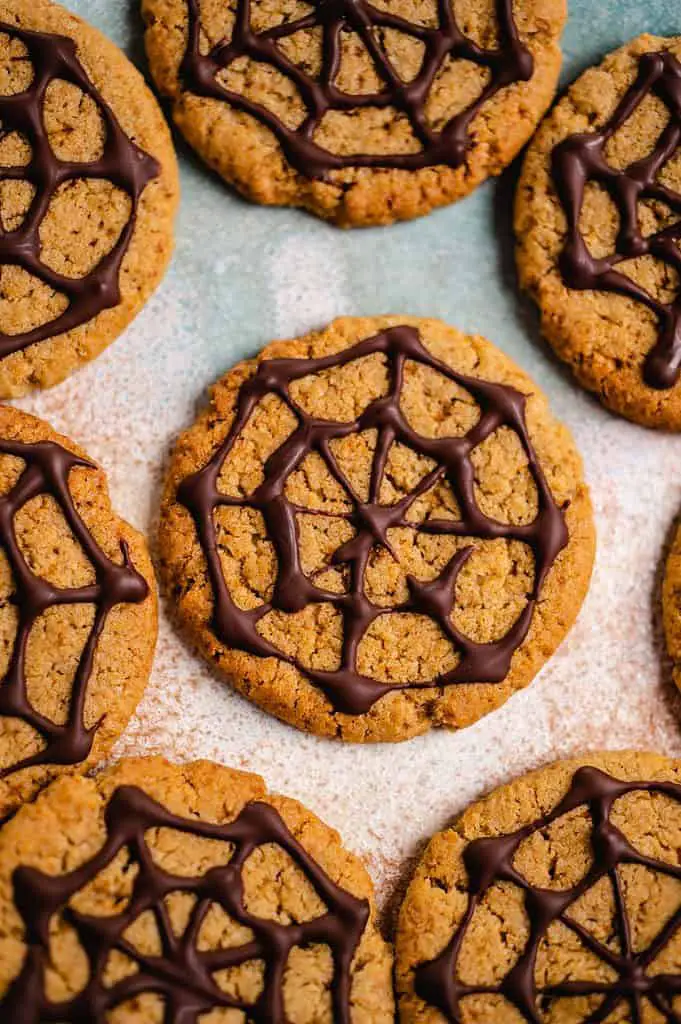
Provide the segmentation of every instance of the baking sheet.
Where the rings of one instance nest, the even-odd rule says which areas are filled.
[[[316,739],[285,726],[237,696],[190,652],[162,612],[156,664],[144,700],[115,752],[119,756],[158,753],[180,760],[205,757],[263,774],[270,788],[298,798],[342,832],[348,846],[365,859],[388,909],[424,841],[472,800],[506,780],[553,759],[588,749],[641,747],[681,756],[681,705],[662,654],[659,617],[659,577],[662,554],[681,506],[681,437],[657,435],[608,414],[573,382],[540,340],[534,311],[515,289],[510,223],[516,169],[461,203],[415,222],[386,229],[341,232],[302,212],[254,207],[239,199],[196,159],[178,137],[183,193],[174,262],[161,288],[128,332],[99,359],[56,389],[18,403],[81,443],[108,471],[115,507],[138,528],[153,535],[164,462],[174,436],[191,422],[208,386],[236,361],[275,338],[295,336],[336,316],[399,313],[439,316],[460,328],[484,334],[520,363],[549,394],[554,412],[570,425],[584,457],[596,511],[599,547],[591,591],[575,629],[533,684],[496,712],[460,734],[436,732],[396,746],[352,746]],[[570,19],[564,39],[564,83],[612,49],[639,33],[681,34],[679,0],[570,0]],[[142,28],[135,0],[67,0],[69,7],[102,29],[143,68]]]

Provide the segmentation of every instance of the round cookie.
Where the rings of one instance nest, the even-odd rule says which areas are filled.
[[[314,733],[355,741],[399,741],[438,725],[458,728],[471,724],[529,682],[570,629],[587,589],[595,551],[592,511],[580,460],[568,431],[551,417],[545,400],[527,377],[485,339],[466,336],[438,321],[389,317],[338,320],[321,332],[268,346],[256,360],[237,365],[213,389],[211,404],[176,445],[163,498],[160,533],[161,567],[180,619],[205,657],[246,697],[291,724]]]
[[[156,101],[136,69],[113,44],[93,28],[50,0],[0,0],[0,251],[0,397],[16,397],[35,387],[49,387],[98,354],[128,326],[157,286],[170,259],[179,186],[175,154],[167,126]]]
[[[647,35],[637,38],[582,75],[543,123],[527,154],[517,195],[516,222],[520,282],[540,306],[543,334],[580,381],[615,412],[651,427],[681,429],[681,254],[681,37],[665,39]]]
[[[681,1003],[681,763],[653,754],[629,752],[591,755],[546,767],[507,785],[469,808],[449,829],[433,837],[418,866],[401,909],[397,933],[396,972],[401,1024],[488,1024],[597,1024],[654,1024],[677,1021]]]
[[[0,821],[62,772],[82,771],[106,756],[137,706],[150,672],[156,638],[157,606],[153,571],[144,539],[112,511],[105,476],[76,444],[54,432],[46,423],[11,408],[0,406]]]
[[[176,124],[206,162],[250,199],[266,204],[301,206],[342,226],[384,224],[415,217],[464,197],[489,176],[500,174],[525,144],[554,96],[561,63],[559,40],[566,17],[566,0],[379,0],[332,0],[316,4],[295,0],[240,0],[232,6],[221,0],[142,0],[150,68],[159,89],[172,100]]]
[[[371,881],[360,861],[342,847],[339,835],[293,799],[268,794],[261,778],[206,762],[176,766],[159,759],[126,760],[94,778],[61,778],[32,805],[23,808],[0,833],[0,1016],[27,1024],[106,1020],[116,1024],[188,1024],[195,1021],[277,1024],[392,1024],[394,1017],[391,949],[378,932]]]
[[[681,527],[677,527],[673,543],[666,562],[662,591],[663,621],[667,651],[672,663],[673,678],[677,686],[681,689]]]

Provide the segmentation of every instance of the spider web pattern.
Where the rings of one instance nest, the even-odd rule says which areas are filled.
[[[70,331],[92,319],[105,309],[117,306],[120,301],[119,277],[122,263],[134,233],[141,195],[149,182],[161,174],[157,161],[136,146],[123,131],[113,113],[79,61],[74,41],[67,37],[25,30],[0,21],[0,31],[20,40],[27,49],[34,75],[29,89],[14,95],[0,95],[0,140],[17,131],[31,145],[32,157],[26,166],[0,166],[0,181],[29,182],[35,189],[35,195],[21,225],[14,231],[0,230],[0,265],[16,265],[69,300],[65,311],[45,324],[18,334],[0,333],[0,357],[5,357],[43,340]],[[58,273],[42,261],[40,229],[58,190],[64,183],[85,179],[107,180],[125,192],[131,200],[131,214],[115,245],[87,275],[74,278]],[[43,111],[46,94],[51,83],[58,80],[70,82],[94,101],[104,122],[105,136],[102,156],[95,161],[73,162],[59,159],[53,151],[45,128]]]
[[[123,603],[141,603],[149,595],[146,582],[130,563],[127,546],[121,542],[123,563],[119,565],[109,559],[98,545],[77,511],[68,484],[70,473],[76,467],[95,469],[93,465],[52,442],[30,444],[0,439],[0,453],[24,460],[25,467],[17,482],[7,494],[0,497],[0,544],[10,567],[14,589],[10,600],[18,612],[17,631],[8,669],[0,683],[0,716],[22,720],[38,733],[45,743],[42,750],[0,771],[0,780],[22,769],[44,764],[69,765],[84,761],[90,753],[99,723],[89,729],[84,726],[84,714],[88,688],[98,644],[109,614],[116,605]],[[79,660],[73,681],[67,719],[64,724],[56,724],[33,706],[28,696],[27,653],[30,635],[36,623],[49,609],[72,605],[96,606],[94,621]],[[35,574],[21,548],[16,534],[16,516],[27,504],[42,495],[48,495],[56,500],[67,524],[94,569],[96,581],[92,585],[70,588],[58,588]]]
[[[674,974],[650,973],[654,961],[681,930],[681,907],[672,915],[644,950],[635,953],[632,944],[632,926],[625,902],[619,868],[623,865],[639,865],[681,882],[681,867],[640,854],[610,819],[615,801],[637,791],[665,795],[681,805],[681,785],[669,782],[624,782],[588,766],[575,772],[569,792],[553,812],[512,834],[472,841],[463,853],[469,881],[469,901],[467,910],[449,945],[435,961],[416,967],[415,990],[426,1003],[439,1009],[452,1024],[461,1024],[461,999],[477,994],[500,995],[513,1004],[530,1024],[541,1024],[545,1019],[540,1006],[549,1014],[554,1000],[602,996],[595,1010],[583,1019],[583,1024],[601,1024],[625,1004],[630,1007],[632,1024],[642,1024],[645,1001],[651,1004],[667,1024],[680,1024],[681,1016],[671,1003],[681,992],[681,971]],[[456,978],[461,948],[476,911],[489,889],[499,882],[509,882],[523,891],[530,932],[525,948],[498,986],[469,986]],[[522,842],[582,805],[587,806],[592,822],[591,840],[594,862],[582,881],[568,890],[549,890],[530,885],[514,866],[514,858]],[[618,976],[610,983],[573,979],[546,987],[535,985],[536,958],[541,944],[554,922],[560,922],[580,939],[583,945]],[[570,907],[602,879],[609,879],[613,890],[619,953],[612,950],[569,915]]]
[[[258,33],[251,28],[251,0],[238,0],[235,20],[230,39],[221,41],[206,54],[201,53],[200,0],[187,0],[189,24],[188,45],[181,72],[186,85],[193,93],[224,101],[255,118],[275,135],[289,163],[305,177],[322,178],[332,171],[353,167],[379,167],[416,170],[437,165],[461,166],[471,145],[470,126],[484,105],[504,88],[516,82],[530,80],[534,70],[533,56],[520,40],[513,16],[513,0],[496,0],[500,40],[499,49],[485,49],[463,34],[456,22],[451,0],[437,0],[438,27],[431,28],[377,8],[367,0],[314,0],[312,13]],[[405,115],[421,148],[415,153],[374,155],[361,153],[343,156],[331,152],[315,142],[315,134],[329,111],[348,112],[371,108],[393,108]],[[308,112],[300,127],[292,129],[266,107],[226,87],[216,77],[242,58],[269,65],[293,82]],[[477,99],[448,121],[440,131],[433,128],[425,112],[432,86],[448,58],[470,61],[489,71],[489,81]],[[343,33],[354,32],[362,41],[384,86],[378,93],[349,94],[335,84],[340,69]],[[312,77],[286,55],[278,43],[300,31],[321,27],[323,39],[322,68],[318,78]],[[423,44],[424,55],[420,70],[411,81],[402,80],[382,43],[381,31],[394,29]]]
[[[262,657],[274,656],[291,664],[326,694],[335,709],[354,715],[364,714],[389,691],[468,683],[499,682],[507,676],[513,654],[526,637],[543,584],[555,560],[568,541],[564,510],[556,505],[531,442],[525,420],[525,396],[510,387],[464,376],[431,354],[422,343],[416,328],[404,326],[388,329],[341,352],[317,359],[266,359],[239,391],[235,416],[226,439],[203,469],[182,481],[177,498],[193,515],[214,595],[212,629],[225,645]],[[456,582],[475,545],[459,549],[435,581],[423,582],[408,575],[409,599],[391,609],[375,605],[366,594],[365,575],[373,550],[384,548],[397,561],[388,533],[396,527],[439,536],[521,541],[532,549],[535,561],[534,587],[520,616],[504,638],[488,644],[476,643],[462,633],[453,622]],[[331,564],[348,566],[349,592],[340,594],[326,590],[302,571],[297,514],[335,516],[294,504],[285,495],[287,481],[313,451],[319,455],[352,504],[352,511],[334,514],[354,527],[355,536],[335,552]],[[413,612],[430,617],[461,654],[456,668],[428,682],[384,684],[361,674],[357,666],[360,643],[378,617],[398,612]],[[237,608],[225,579],[218,550],[214,514],[219,507],[249,508],[261,512],[278,560],[278,574],[271,600],[249,611]],[[522,445],[537,492],[538,508],[536,519],[526,526],[497,522],[482,512],[475,496],[475,475],[471,457],[476,447],[505,425],[514,431]],[[354,422],[339,423],[309,416],[291,395],[293,382],[377,353],[386,357],[390,380],[388,395],[374,400]],[[426,438],[412,429],[402,412],[400,402],[407,359],[430,368],[469,391],[481,410],[478,422],[464,437]],[[299,426],[264,465],[264,481],[249,497],[230,497],[218,488],[222,467],[262,398],[275,394],[293,412]],[[339,609],[343,618],[343,642],[340,668],[335,671],[314,670],[280,651],[258,632],[258,624],[272,610],[296,614],[311,604],[327,602]],[[393,505],[380,504],[380,494],[390,450],[395,441],[437,464],[410,493]],[[377,431],[368,501],[361,500],[333,454],[331,442],[368,430]],[[406,517],[416,501],[442,480],[450,484],[461,511],[460,519],[415,523]]]
[[[351,964],[369,919],[369,904],[338,887],[293,836],[276,810],[267,803],[249,803],[232,823],[221,825],[176,817],[135,786],[116,789],[105,811],[107,837],[100,851],[79,869],[60,877],[21,866],[13,874],[15,904],[24,922],[28,949],[22,971],[1,1006],[9,1019],[31,1024],[42,1022],[105,1024],[112,1009],[144,993],[154,993],[164,1000],[164,1024],[195,1024],[200,1016],[215,1008],[241,1009],[253,1024],[286,1024],[284,1005],[284,976],[292,948],[322,943],[333,955],[332,1007],[334,1024],[350,1024]],[[327,908],[323,915],[308,922],[284,925],[250,913],[245,904],[243,867],[255,849],[273,843],[285,851],[303,873]],[[144,832],[163,827],[192,835],[231,843],[234,849],[228,864],[210,869],[200,878],[171,875],[155,863]],[[45,993],[45,974],[49,964],[50,922],[58,913],[74,928],[89,960],[89,979],[83,991],[64,1002],[52,1003]],[[122,912],[107,917],[82,914],[68,905],[77,892],[103,872],[124,848],[138,869],[129,903]],[[199,934],[210,908],[216,903],[234,920],[251,930],[254,938],[240,946],[204,951],[197,948]],[[224,992],[213,979],[216,973],[253,961],[265,961],[263,989],[254,1004]],[[124,934],[143,913],[152,912],[161,941],[161,955],[143,954]],[[164,897],[178,891],[197,897],[183,936],[175,936]],[[114,950],[133,962],[138,970],[109,986],[103,984],[107,963]]]
[[[625,261],[650,255],[663,263],[675,277],[681,275],[681,220],[648,236],[644,235],[640,224],[638,203],[642,200],[660,201],[681,218],[681,194],[659,182],[660,173],[678,153],[681,142],[681,65],[672,52],[644,54],[640,59],[637,79],[623,97],[612,117],[599,132],[571,135],[555,148],[552,159],[554,180],[568,220],[567,238],[559,263],[565,285],[576,290],[599,290],[620,294],[643,304],[657,316],[660,325],[657,342],[646,358],[644,372],[646,383],[653,388],[669,389],[678,381],[681,370],[681,290],[670,304],[660,300],[617,268]],[[666,104],[670,117],[650,154],[621,170],[612,167],[606,160],[605,151],[607,144],[647,97],[655,95]],[[592,257],[580,228],[580,220],[585,201],[586,187],[591,180],[605,188],[619,210],[620,225],[615,253],[602,258]]]

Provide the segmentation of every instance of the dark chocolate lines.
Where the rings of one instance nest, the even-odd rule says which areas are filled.
[[[25,461],[25,467],[16,483],[8,493],[0,498],[0,545],[9,563],[14,589],[10,598],[18,613],[17,633],[8,669],[0,684],[0,716],[22,720],[38,733],[45,743],[44,749],[0,771],[0,779],[25,768],[40,765],[71,765],[84,761],[90,753],[99,724],[86,729],[84,718],[88,687],[100,638],[111,610],[121,603],[141,603],[148,595],[148,585],[131,564],[126,544],[121,544],[123,561],[120,565],[110,560],[98,545],[77,511],[69,487],[69,475],[75,467],[95,468],[52,441],[30,444],[0,439],[0,454],[13,456]],[[71,605],[95,605],[95,618],[75,672],[67,720],[64,724],[56,724],[33,707],[28,696],[26,672],[27,645],[34,625],[50,608]],[[55,499],[68,525],[94,570],[96,583],[78,588],[58,588],[34,574],[21,549],[16,532],[16,516],[29,502],[42,495],[50,495]]]
[[[432,29],[375,7],[367,0],[315,0],[311,14],[256,34],[251,27],[250,0],[238,0],[235,22],[230,39],[221,41],[206,54],[201,53],[200,0],[187,0],[189,24],[187,49],[182,68],[184,86],[196,95],[222,100],[255,118],[274,134],[291,166],[307,178],[323,178],[330,172],[352,167],[394,168],[416,170],[437,165],[461,166],[471,146],[471,125],[481,108],[506,86],[532,78],[534,67],[533,57],[521,41],[513,17],[512,0],[496,0],[501,46],[496,50],[486,50],[460,32],[450,0],[438,0],[438,26]],[[342,156],[331,152],[315,142],[315,134],[328,111],[351,111],[371,108],[394,108],[406,116],[421,150],[412,153],[385,155],[356,154]],[[217,76],[242,57],[269,64],[294,83],[307,109],[307,117],[297,129],[288,128],[272,111],[221,84]],[[490,72],[490,78],[479,97],[437,131],[430,125],[425,111],[431,88],[441,68],[449,58],[470,61]],[[353,30],[362,40],[385,86],[380,92],[350,95],[335,85],[341,62],[342,33]],[[380,40],[380,30],[395,29],[424,44],[424,60],[414,80],[402,81]],[[289,59],[277,43],[299,31],[319,27],[323,34],[322,71],[317,80]]]
[[[678,152],[681,141],[681,65],[671,52],[644,54],[640,59],[637,80],[627,91],[610,120],[598,132],[571,135],[555,148],[552,158],[553,178],[568,221],[567,239],[560,260],[560,270],[565,284],[572,289],[613,292],[642,303],[658,317],[660,327],[657,341],[644,362],[644,380],[650,387],[663,390],[675,386],[681,372],[681,288],[672,302],[663,303],[618,269],[622,262],[649,255],[662,262],[676,275],[681,275],[681,220],[649,236],[642,234],[637,203],[641,200],[658,200],[681,218],[681,194],[658,182],[660,173]],[[671,117],[651,153],[622,170],[611,167],[606,160],[605,147],[649,95],[655,95],[667,105]],[[586,185],[592,180],[606,189],[618,209],[620,224],[615,253],[603,258],[592,257],[580,228]]]
[[[28,948],[23,968],[1,1005],[3,1019],[32,1024],[55,1022],[74,1024],[105,1024],[112,1009],[143,993],[155,993],[165,1002],[164,1024],[196,1024],[202,1015],[217,1007],[239,1009],[255,1024],[286,1024],[284,1005],[284,976],[291,949],[318,944],[329,947],[334,961],[332,999],[334,1024],[350,1024],[351,965],[369,920],[369,904],[337,886],[293,836],[276,810],[266,803],[249,803],[232,823],[219,825],[176,817],[135,786],[116,789],[105,811],[107,837],[99,853],[70,874],[52,876],[24,866],[15,870],[13,877],[15,903],[24,923]],[[287,853],[314,888],[327,910],[322,916],[306,922],[286,925],[250,913],[245,904],[243,868],[253,851],[268,844],[275,844]],[[226,865],[213,868],[200,877],[179,877],[165,871],[155,863],[144,833],[157,828],[170,828],[185,834],[233,843],[233,854]],[[90,964],[90,977],[83,991],[63,1003],[50,1002],[45,991],[46,970],[49,964],[50,923],[58,913],[74,928]],[[68,905],[75,895],[111,864],[124,848],[138,869],[130,901],[122,912],[106,916],[83,915]],[[197,949],[199,935],[212,903],[221,906],[230,918],[253,931],[253,939],[244,945],[207,951]],[[254,1005],[223,991],[213,977],[217,972],[259,960],[265,962],[264,986]],[[162,943],[162,955],[147,955],[137,949],[123,934],[143,912],[152,912]],[[197,897],[184,934],[178,938],[173,931],[164,897],[179,891]],[[137,966],[138,971],[107,987],[103,979],[109,957],[116,950]]]
[[[235,417],[227,437],[204,468],[181,483],[177,498],[192,514],[205,557],[214,598],[212,629],[224,645],[261,657],[276,657],[291,664],[326,694],[335,709],[349,714],[362,715],[389,691],[468,683],[497,683],[507,676],[513,654],[526,637],[545,578],[568,539],[563,510],[556,505],[532,445],[525,421],[526,397],[510,387],[460,375],[428,352],[414,327],[390,328],[341,352],[318,359],[266,359],[240,390]],[[410,599],[395,608],[375,606],[365,594],[365,573],[375,545],[390,548],[387,531],[395,526],[450,537],[517,540],[530,546],[535,558],[534,586],[524,609],[508,633],[499,641],[480,645],[461,633],[452,620],[457,578],[474,545],[459,550],[436,580],[427,584],[409,576]],[[290,502],[285,495],[287,481],[311,452],[316,452],[352,502],[353,510],[342,516],[357,530],[355,537],[336,551],[332,564],[349,566],[349,592],[340,595],[321,588],[301,570],[297,514],[309,511]],[[367,631],[381,615],[410,611],[431,617],[461,654],[456,668],[430,681],[390,686],[360,674],[357,667],[359,646]],[[261,513],[278,560],[278,575],[271,601],[249,611],[239,609],[232,598],[221,567],[214,521],[215,509],[228,506],[254,509]],[[476,502],[474,469],[470,458],[474,449],[504,425],[513,430],[522,444],[537,491],[538,515],[530,525],[508,525],[484,516]],[[298,380],[376,353],[385,354],[391,371],[389,395],[374,400],[354,422],[340,423],[309,417],[290,395],[290,385]],[[425,438],[410,427],[399,406],[406,360],[432,368],[470,392],[482,411],[478,423],[462,438]],[[247,498],[235,498],[219,492],[218,483],[223,465],[262,397],[276,394],[298,419],[298,428],[265,463],[265,481]],[[343,614],[344,632],[341,665],[337,671],[312,670],[277,649],[258,633],[258,624],[271,609],[293,614],[321,601],[333,604]],[[396,441],[438,464],[409,495],[394,505],[381,505],[379,498],[390,449]],[[332,441],[371,429],[378,431],[368,503],[361,501],[339,467],[330,446]],[[449,481],[461,510],[461,520],[431,520],[418,525],[406,518],[415,501],[441,480]]]
[[[16,132],[24,136],[32,149],[31,159],[26,166],[0,166],[0,181],[26,181],[35,187],[35,195],[21,225],[14,231],[0,231],[0,266],[11,265],[19,267],[68,299],[68,307],[54,319],[29,331],[11,335],[0,332],[0,359],[36,343],[73,330],[120,303],[120,270],[134,233],[141,196],[149,182],[160,176],[160,165],[126,136],[113,113],[79,61],[75,42],[68,37],[30,31],[0,22],[0,31],[20,40],[27,48],[34,75],[29,89],[14,95],[0,95],[0,138]],[[131,214],[115,245],[90,272],[81,278],[65,276],[50,268],[41,259],[40,229],[58,189],[65,183],[85,179],[108,180],[127,194],[131,202]],[[44,124],[43,107],[48,87],[55,80],[63,80],[76,86],[96,103],[104,123],[105,137],[102,157],[93,161],[79,162],[63,161],[53,153]]]
[[[646,949],[637,953],[632,949],[632,934],[618,869],[621,865],[639,865],[681,882],[681,868],[646,856],[636,850],[610,819],[615,801],[628,794],[642,791],[666,796],[681,804],[681,786],[671,782],[629,782],[617,780],[595,768],[585,767],[576,771],[567,795],[550,814],[512,834],[474,840],[464,849],[464,862],[468,876],[469,896],[468,908],[448,946],[438,958],[415,969],[415,992],[428,1004],[438,1009],[451,1024],[461,1024],[461,999],[477,994],[500,995],[513,1004],[530,1024],[543,1024],[542,1006],[561,998],[603,996],[597,1008],[584,1019],[582,1024],[601,1024],[624,1002],[630,1003],[632,1024],[642,1024],[642,1000],[649,1000],[667,1024],[681,1024],[681,1015],[671,1007],[673,999],[681,994],[681,974],[649,973],[649,967],[681,929],[681,907],[677,909]],[[492,886],[507,881],[522,890],[530,929],[528,941],[514,965],[498,986],[474,986],[464,984],[457,979],[458,960],[469,927],[478,907]],[[514,858],[523,841],[584,804],[592,819],[593,864],[581,882],[567,890],[549,890],[530,885],[514,866]],[[585,947],[618,975],[613,983],[570,980],[545,988],[536,986],[535,968],[538,951],[552,923],[559,922],[580,938]],[[612,884],[620,952],[615,952],[568,915],[570,907],[598,882],[607,878]]]

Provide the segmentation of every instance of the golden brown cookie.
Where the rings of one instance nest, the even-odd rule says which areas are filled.
[[[678,1020],[681,1003],[681,763],[653,754],[627,752],[590,755],[550,766],[511,783],[470,807],[451,828],[435,836],[423,855],[401,909],[397,939],[397,978],[401,1024],[598,1024],[661,1024]]]
[[[62,778],[0,831],[0,1015],[3,1020],[34,1024],[48,1020],[126,1024],[209,1024],[392,1024],[394,1017],[391,950],[377,929],[371,881],[360,861],[342,847],[339,835],[294,800],[268,793],[261,778],[203,761],[177,767],[159,759],[126,760],[95,778]]]
[[[578,379],[615,412],[648,426],[681,429],[681,182],[681,37],[666,39],[645,35],[607,57],[601,66],[585,71],[542,125],[528,152],[517,195],[516,220],[520,281],[540,306],[544,334],[559,356],[570,365]]]
[[[131,322],[159,283],[170,257],[178,192],[177,166],[169,131],[157,104],[138,72],[114,45],[93,28],[49,0],[0,0],[0,369],[0,397],[15,397],[34,387],[49,387],[101,352]]]
[[[559,41],[566,16],[566,0],[377,0],[325,0],[319,3],[285,0],[142,0],[150,68],[159,89],[173,100],[174,119],[190,143],[213,168],[249,198],[264,204],[302,206],[343,226],[384,224],[421,215],[465,196],[489,176],[499,174],[527,142],[554,95],[561,63]]]
[[[46,423],[11,408],[0,406],[0,821],[61,772],[81,771],[105,757],[137,706],[150,672],[156,638],[156,597],[153,571],[144,539],[112,511],[105,476],[73,442],[55,433]]]
[[[667,650],[672,662],[674,682],[681,690],[681,526],[677,526],[675,537],[666,562],[662,592],[663,620]]]
[[[214,388],[210,405],[175,447],[163,500],[160,540],[162,570],[179,616],[204,656],[250,699],[298,728],[351,741],[401,741],[436,725],[458,728],[471,724],[529,682],[567,633],[585,596],[593,562],[594,536],[590,501],[579,458],[568,431],[551,417],[545,400],[530,380],[485,339],[465,336],[439,321],[389,317],[337,320],[324,331],[268,346],[257,359],[234,367]]]

